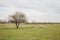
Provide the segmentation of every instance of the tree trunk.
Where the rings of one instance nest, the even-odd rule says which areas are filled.
[[[16,23],[17,30],[19,28],[19,24],[21,23]]]

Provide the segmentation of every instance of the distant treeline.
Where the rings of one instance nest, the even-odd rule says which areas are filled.
[[[29,24],[60,24],[60,23],[56,22],[41,22],[37,23],[26,23]]]
[[[31,23],[27,22],[24,24],[60,24],[60,22],[41,22]],[[0,24],[12,23],[13,22],[7,22],[3,21],[5,22],[0,22]]]
[[[36,22],[34,23],[30,22],[32,23],[27,22],[24,24],[60,24],[60,22]],[[14,22],[4,21],[0,21],[0,24],[12,23]]]

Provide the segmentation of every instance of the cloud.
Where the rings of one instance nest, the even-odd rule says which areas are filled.
[[[3,18],[1,19],[8,17],[8,15],[9,15],[16,11],[16,10],[20,10],[21,12],[21,10],[26,13],[27,16],[29,21],[35,20],[36,21],[49,21],[60,22],[60,0],[0,0],[0,18]]]
[[[56,13],[54,12],[60,13],[60,11],[56,11],[59,10],[60,10],[60,5],[59,7],[60,1],[58,0],[12,0],[11,4],[12,2],[12,6],[13,5],[18,8],[24,9],[28,9],[37,10],[41,12],[49,12]]]

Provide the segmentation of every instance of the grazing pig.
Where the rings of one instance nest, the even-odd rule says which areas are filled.
[[[44,25],[40,25],[40,28],[44,28],[46,26]]]
[[[34,28],[34,25],[31,25],[31,28]]]

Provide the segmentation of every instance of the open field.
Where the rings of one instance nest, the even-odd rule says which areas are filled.
[[[45,27],[41,28],[40,25],[42,24],[34,24],[33,23],[34,27],[30,27],[33,25],[31,24],[22,24],[17,30],[14,24],[0,24],[0,40],[60,40],[60,24],[44,24]]]

